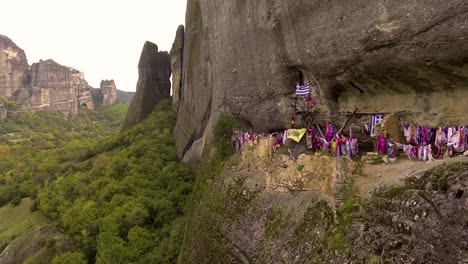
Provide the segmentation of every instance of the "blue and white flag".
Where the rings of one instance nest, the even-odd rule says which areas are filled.
[[[370,129],[370,135],[373,136],[375,131],[375,125],[379,124],[380,122],[381,124],[384,118],[384,115],[374,115],[376,116],[372,116],[371,120]]]
[[[310,94],[310,86],[308,82],[307,84],[301,85],[296,85],[296,96],[305,96]]]

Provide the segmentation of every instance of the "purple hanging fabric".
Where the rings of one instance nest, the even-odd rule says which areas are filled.
[[[386,147],[386,139],[380,134],[376,136],[377,145],[377,149],[378,153],[383,154],[387,154]]]
[[[395,145],[393,142],[389,141],[387,143],[387,154],[388,158],[396,158],[396,154]]]
[[[329,142],[333,139],[334,135],[334,129],[332,124],[327,122],[325,135],[325,139],[328,143]]]
[[[424,147],[425,146],[428,144],[429,138],[429,133],[428,128],[424,127],[423,128],[422,126],[421,131],[422,138],[421,143]]]

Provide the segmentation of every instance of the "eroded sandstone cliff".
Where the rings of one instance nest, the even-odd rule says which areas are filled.
[[[182,77],[183,86],[175,103],[178,107],[178,119],[175,133],[179,156],[188,161],[199,157],[207,139],[214,121],[220,112],[225,110],[246,121],[254,131],[272,131],[287,128],[290,122],[295,84],[299,81],[307,81],[319,91],[318,106],[314,113],[322,119],[359,108],[359,112],[378,113],[402,112],[403,119],[423,125],[459,125],[468,123],[468,104],[464,101],[468,96],[468,5],[466,1],[456,0],[450,2],[407,0],[398,3],[380,0],[336,1],[235,1],[189,0],[187,6]],[[334,122],[343,122],[338,117]]]
[[[90,87],[84,78],[83,73],[69,67],[63,66],[50,59],[38,63],[34,63],[31,67],[31,90],[28,102],[25,104],[26,108],[34,111],[41,110],[60,113],[69,116],[73,116],[77,114],[79,105],[92,109],[93,105],[90,91]]]
[[[5,36],[0,34],[0,97],[5,98],[10,98],[16,95],[17,92],[28,84],[29,65],[28,64],[25,52],[15,44],[12,40]]]
[[[12,40],[5,36],[0,35],[0,98],[15,101],[22,105],[22,111],[46,111],[58,113],[68,116],[73,116],[77,114],[79,107],[85,107],[88,109],[94,109],[94,104],[92,98],[92,88],[85,79],[83,73],[73,68],[61,65],[50,59],[34,63],[29,67],[25,52],[16,45]],[[102,104],[107,105],[115,103],[117,99],[115,83],[108,81],[101,84],[101,88],[99,92],[102,99]],[[1,117],[6,116],[6,107],[3,107]]]

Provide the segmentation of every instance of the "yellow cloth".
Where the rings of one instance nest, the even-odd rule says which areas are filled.
[[[302,138],[305,134],[306,133],[306,129],[305,128],[303,129],[292,129],[289,134],[288,139],[291,139],[297,142],[298,143],[300,142]]]

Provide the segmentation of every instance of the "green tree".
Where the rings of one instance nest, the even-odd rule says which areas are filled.
[[[81,252],[69,252],[54,257],[52,263],[55,264],[87,264],[87,261],[84,254]]]

